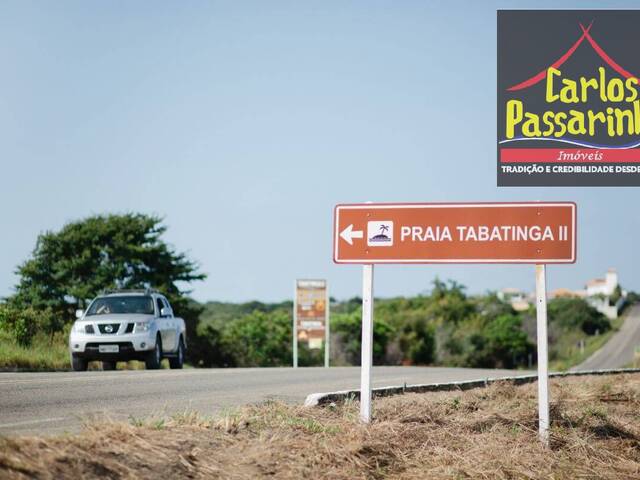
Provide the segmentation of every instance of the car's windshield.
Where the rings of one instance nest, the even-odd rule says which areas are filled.
[[[87,315],[124,314],[154,314],[153,299],[149,296],[134,296],[128,295],[126,296],[113,296],[98,298],[92,303],[87,312]]]

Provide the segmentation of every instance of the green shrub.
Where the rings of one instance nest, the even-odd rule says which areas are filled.
[[[594,335],[596,332],[603,333],[611,328],[611,324],[607,318],[580,298],[555,298],[548,303],[548,311],[550,322],[563,331],[578,328],[588,335]]]
[[[353,365],[360,365],[361,355],[361,320],[362,316],[360,311],[355,311],[348,314],[342,314],[332,315],[331,322],[331,331],[335,333],[344,347],[344,353],[347,361]],[[377,318],[374,320],[373,333],[373,360],[374,364],[384,364],[387,346],[393,335],[394,329],[389,324]]]
[[[242,367],[262,367],[290,365],[292,356],[292,321],[290,315],[281,311],[270,313],[256,311],[229,323],[222,332],[221,345],[231,366]]]
[[[0,304],[0,329],[12,336],[15,341],[18,345],[25,346],[31,345],[34,336],[39,332],[44,332],[52,334],[55,330],[51,327],[57,323],[50,309],[39,311],[32,308],[17,308],[7,304]]]
[[[488,323],[482,330],[471,335],[469,341],[472,347],[466,362],[469,366],[491,368],[513,368],[525,362],[529,353],[534,352],[534,346],[529,340],[527,335],[522,329],[522,319],[515,315],[501,315]]]
[[[423,316],[415,316],[403,325],[402,329],[399,335],[399,344],[405,358],[411,361],[412,364],[430,364],[434,362],[436,346],[435,341],[435,329],[433,325],[429,324],[428,319]]]

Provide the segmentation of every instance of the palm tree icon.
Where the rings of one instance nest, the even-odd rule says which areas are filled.
[[[385,232],[389,230],[389,226],[385,225],[382,225],[379,227],[380,231],[380,235],[384,235],[385,233]]]

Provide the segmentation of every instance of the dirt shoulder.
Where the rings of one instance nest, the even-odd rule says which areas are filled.
[[[382,478],[422,479],[453,478],[587,478],[640,479],[640,373],[616,376],[565,378],[552,381],[552,448],[546,451],[537,440],[536,384],[517,387],[506,383],[472,391],[414,394],[375,400],[375,422],[369,426],[359,425],[357,402],[322,408],[294,407],[276,403],[244,408],[213,419],[204,419],[193,413],[162,419],[89,425],[81,434],[71,436],[0,439],[0,478],[225,478],[234,479],[279,478],[373,479]]]

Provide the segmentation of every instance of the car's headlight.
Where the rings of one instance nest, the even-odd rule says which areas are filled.
[[[95,333],[93,325],[91,324],[76,322],[73,326],[73,332],[77,333],[86,334],[93,334]]]
[[[146,332],[150,330],[151,328],[151,322],[136,322],[134,331],[137,333],[142,332]]]

